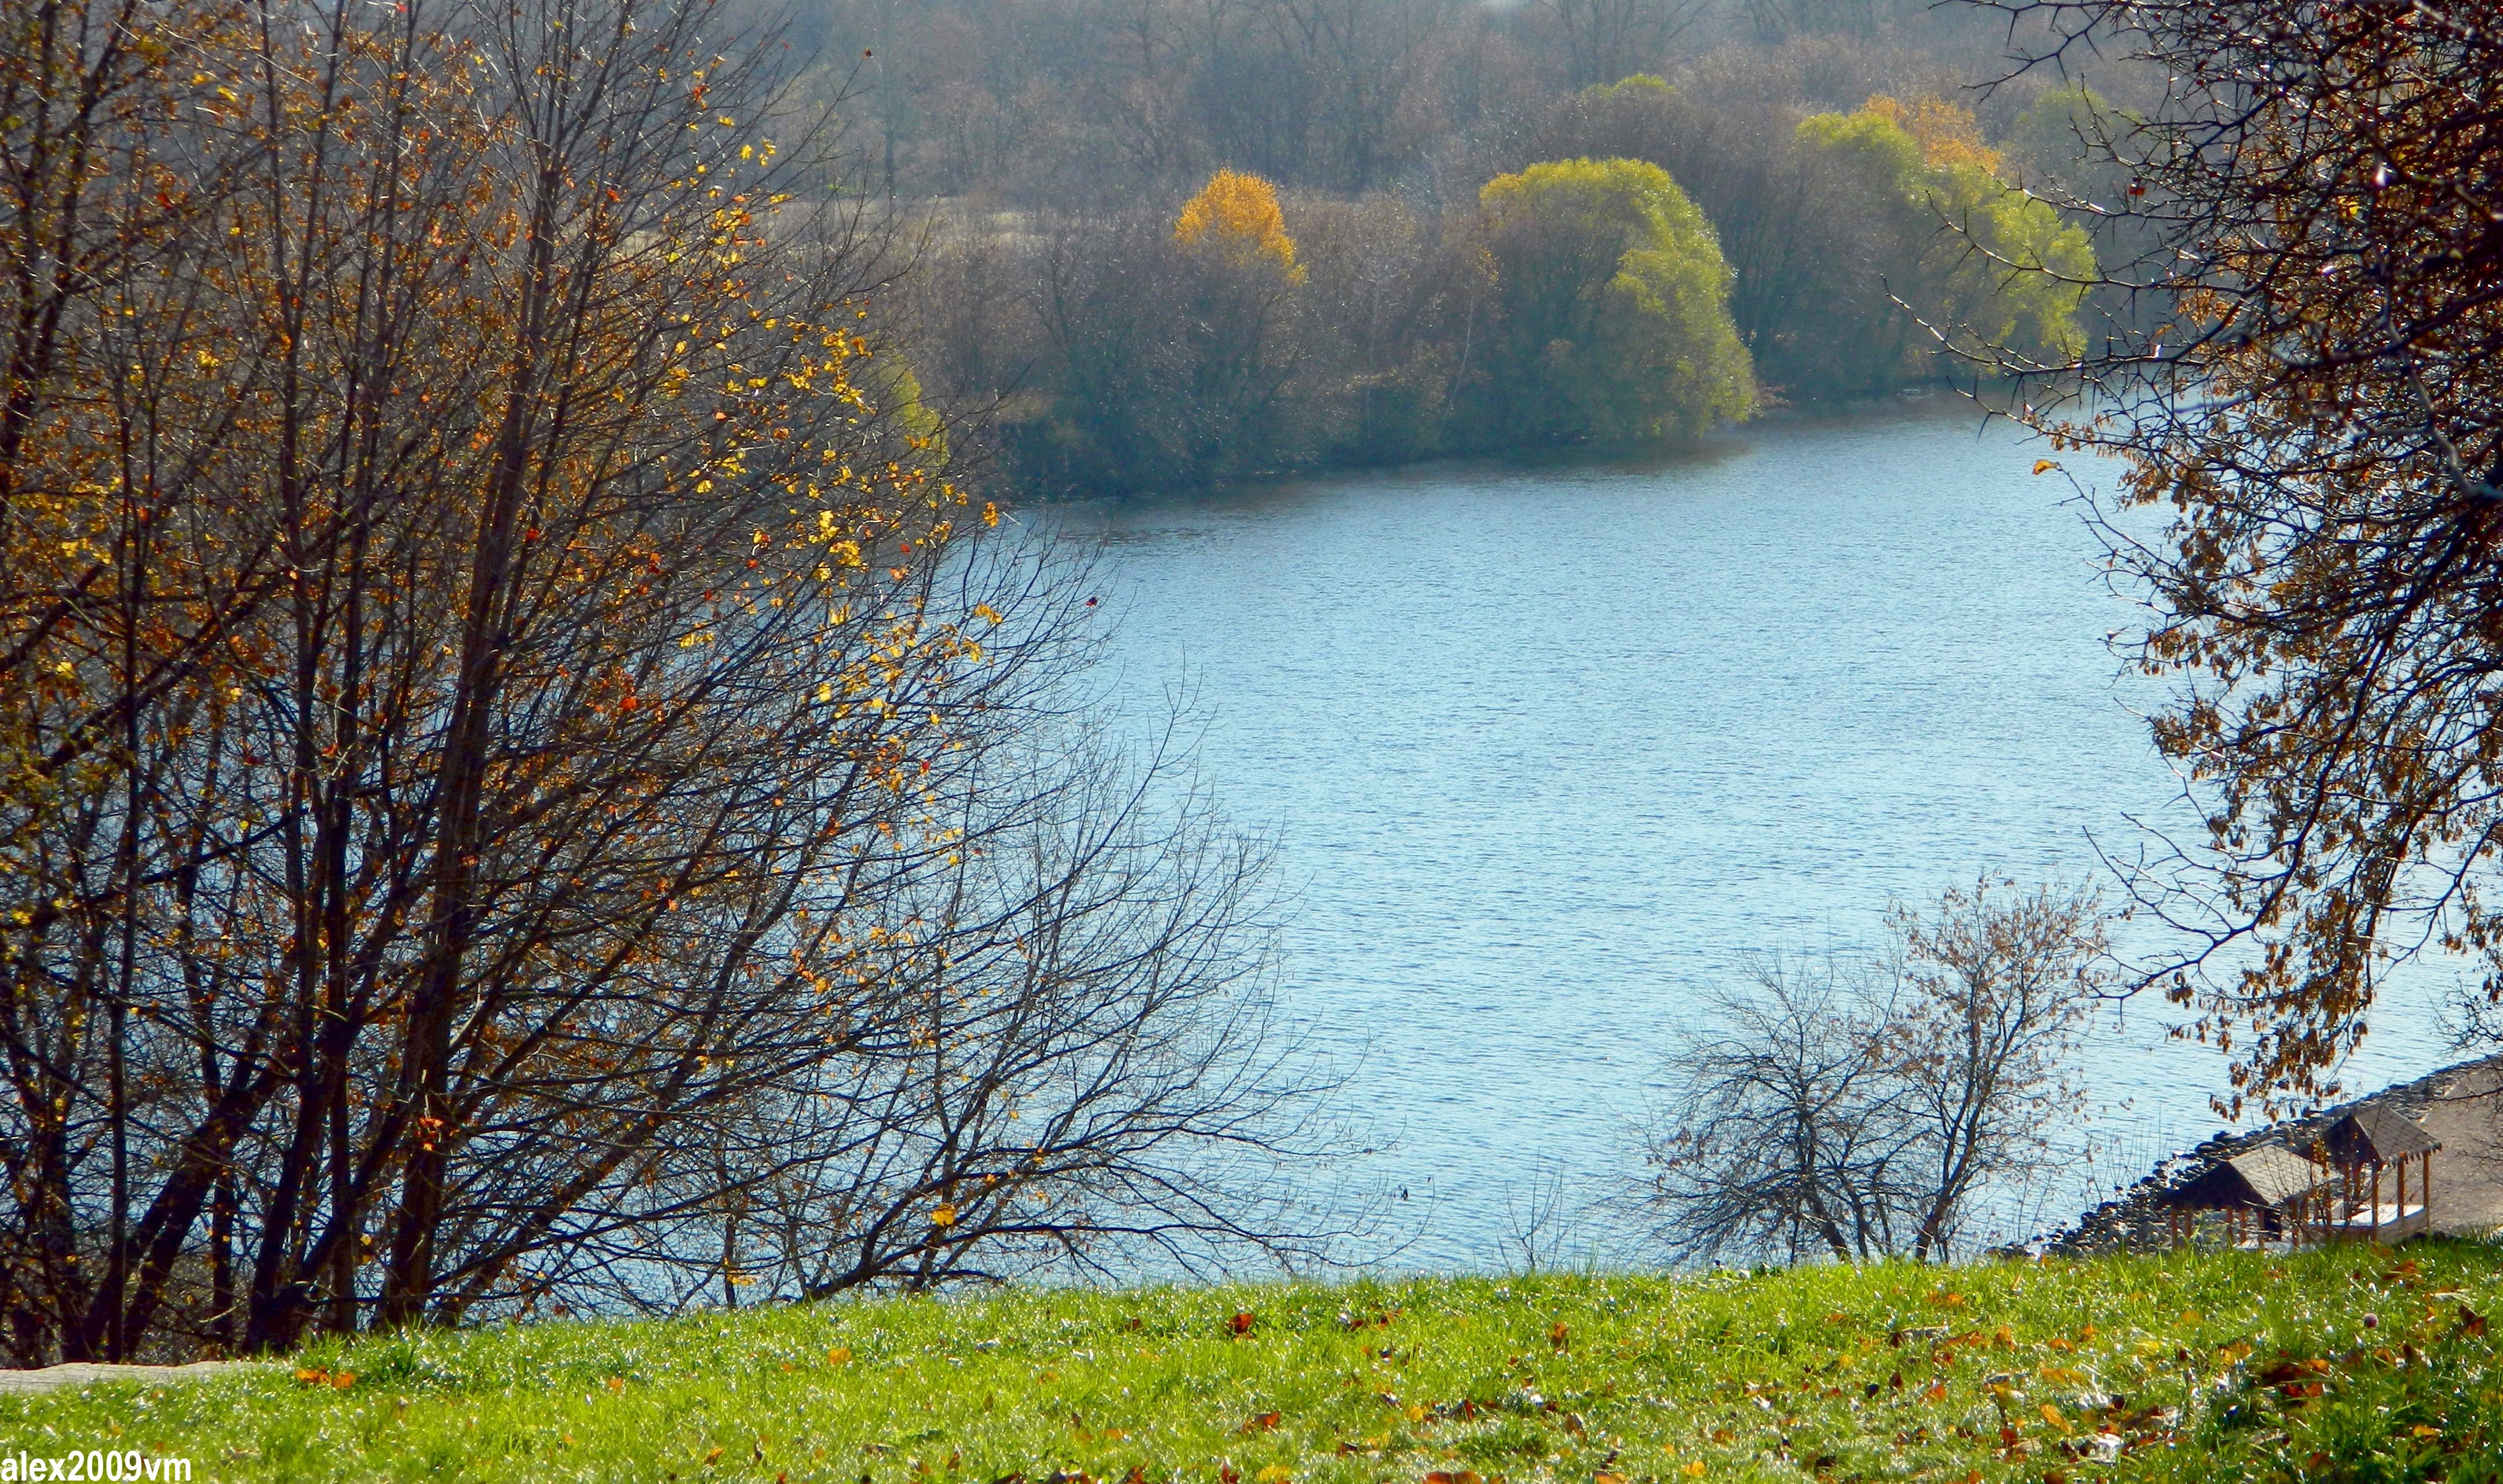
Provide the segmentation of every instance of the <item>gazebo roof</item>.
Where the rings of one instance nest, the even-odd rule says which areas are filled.
[[[2324,1140],[2332,1160],[2344,1166],[2377,1164],[2388,1164],[2404,1157],[2430,1153],[2441,1148],[2440,1142],[2396,1108],[2374,1102],[2348,1114],[2329,1130]]]
[[[2317,1189],[2327,1181],[2322,1168],[2276,1144],[2262,1144],[2215,1164],[2170,1195],[2169,1203],[2178,1207],[2213,1209],[2278,1207]]]

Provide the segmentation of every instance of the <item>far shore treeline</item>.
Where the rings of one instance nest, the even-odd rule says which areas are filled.
[[[981,211],[935,202],[924,255],[907,284],[908,344],[925,385],[949,403],[985,405],[1002,474],[1020,492],[1048,497],[1186,488],[1245,475],[1559,448],[1629,449],[1679,441],[1765,406],[1874,398],[1972,370],[1954,352],[1988,345],[2037,363],[2059,364],[2085,345],[2079,319],[2097,257],[2085,229],[2010,180],[2024,171],[1954,102],[1873,94],[1860,107],[1729,128],[1727,108],[1645,74],[1573,93],[1508,144],[1472,198],[1438,204],[1391,191],[1352,198],[1285,192],[1261,176],[1221,168],[1189,199],[1083,211]],[[2045,157],[2103,105],[2078,87],[2044,94],[2014,125]]]
[[[1655,448],[1769,408],[1846,404],[1964,378],[1992,358],[2059,366],[2101,336],[2086,324],[2132,311],[2096,284],[2098,258],[2130,255],[2094,204],[2128,183],[2077,162],[2125,118],[2143,80],[2127,73],[1971,86],[1998,70],[1998,49],[1946,21],[1740,27],[1700,23],[1561,66],[1560,12],[1527,9],[1508,23],[1411,6],[1422,31],[1362,45],[1415,65],[1377,79],[1387,133],[1368,147],[1350,59],[1328,86],[1307,77],[1297,149],[1223,106],[1302,74],[1284,42],[1211,35],[1183,47],[1184,20],[1134,66],[1111,49],[1050,62],[1033,6],[996,6],[996,29],[948,39],[945,17],[913,23],[834,6],[805,35],[822,60],[799,73],[798,95],[855,99],[848,189],[883,198],[913,256],[886,314],[930,403],[979,427],[973,452],[1008,490],[1045,499],[1188,489],[1239,477],[1522,452]],[[945,99],[976,96],[946,78],[975,66],[1042,69],[974,142],[947,123]],[[1477,91],[1435,64],[1448,21],[1520,52]],[[1151,73],[1164,92],[1156,158],[1121,146]]]
[[[1390,191],[1355,197],[1286,193],[1262,176],[1221,168],[1190,199],[1086,211],[978,211],[938,202],[926,254],[908,285],[910,352],[925,382],[953,401],[988,404],[1002,471],[1020,491],[1051,497],[1195,487],[1233,476],[1557,448],[1629,449],[1676,442],[1766,405],[1834,403],[1887,395],[1972,371],[1955,353],[1987,346],[2038,364],[2060,364],[2085,346],[2080,318],[2097,257],[2085,228],[2017,184],[2026,169],[1955,102],[1874,93],[1858,108],[1730,125],[1730,107],[1645,74],[1573,93],[1496,152],[1475,196],[1440,204]],[[2044,93],[2012,126],[2045,157],[2102,104],[2082,87]]]

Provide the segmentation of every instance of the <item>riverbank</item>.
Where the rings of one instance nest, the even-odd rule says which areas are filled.
[[[1580,1276],[1110,1292],[1020,1290],[977,1299],[839,1302],[638,1324],[558,1323],[317,1347],[289,1367],[177,1386],[99,1386],[45,1397],[0,1398],[0,1446],[36,1455],[106,1447],[192,1460],[194,1479],[739,1479],[885,1484],[1117,1481],[1133,1484],[1352,1484],[1372,1480],[1686,1484],[1690,1479],[2070,1481],[2114,1462],[2130,1479],[2312,1477],[2490,1479],[2503,1449],[2503,1399],[2486,1380],[2498,1358],[2484,1317],[2503,1305],[2503,1252],[2439,1242],[2393,1254],[2355,1247],[2272,1259],[2241,1254],[1994,1264],[1944,1271],[1895,1265],[1691,1277]]]

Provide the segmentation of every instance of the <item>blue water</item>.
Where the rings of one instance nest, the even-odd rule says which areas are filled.
[[[1631,1231],[1593,1205],[1634,1175],[1626,1130],[1655,1096],[1661,1056],[1756,956],[1866,952],[1891,899],[1921,900],[1986,870],[2022,879],[2101,880],[2096,851],[2135,852],[2139,821],[2177,827],[2191,821],[2134,710],[2155,698],[2106,645],[2135,610],[2107,588],[2071,485],[2030,471],[2044,450],[2008,426],[1947,410],[1758,424],[1665,463],[1564,472],[1447,468],[1338,479],[1220,497],[1075,508],[1052,519],[1105,542],[1114,696],[1143,726],[1182,689],[1196,710],[1205,776],[1237,825],[1275,839],[1287,904],[1278,983],[1283,1005],[1319,1049],[1362,1070],[1347,1105],[1376,1149],[1354,1172],[1409,1199],[1389,1208],[1408,1240],[1380,1254],[1393,1265],[1492,1269],[1541,1257],[1628,1259]],[[2164,1034],[2176,1013],[2147,999],[2099,1023],[2083,1059],[2096,1105],[2070,1189],[2038,1197],[2046,1213],[2213,1130],[2222,1059]],[[2359,1088],[2438,1065],[2443,1048],[2425,1019],[2388,1015],[2346,1078]],[[2109,493],[2109,469],[2080,468]]]

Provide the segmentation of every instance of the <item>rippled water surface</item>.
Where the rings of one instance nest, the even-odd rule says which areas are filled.
[[[2176,784],[2119,693],[2106,635],[2133,619],[2095,573],[2096,544],[2060,478],[2029,476],[2040,446],[1946,412],[1759,424],[1689,457],[1633,470],[1433,470],[1344,479],[1209,499],[1074,509],[1054,518],[1105,540],[1117,695],[1144,722],[1185,687],[1202,716],[1204,771],[1236,822],[1275,837],[1291,900],[1280,984],[1286,1007],[1325,1048],[1362,1062],[1360,1102],[1382,1146],[1362,1172],[1409,1193],[1407,1265],[1490,1268],[1519,1258],[1510,1240],[1555,1190],[1575,1209],[1629,1174],[1624,1127],[1649,1097],[1661,1053],[1755,954],[1844,951],[1872,941],[1889,899],[1926,897],[1985,868],[2024,878],[2094,876],[2096,848],[2135,849],[2129,816],[2180,821]],[[2211,1132],[2216,1057],[2163,1037],[2163,1006],[2100,1026],[2090,1054],[2104,1163],[2122,1166]],[[2437,1038],[2422,1025],[2379,1032],[2349,1079],[2356,1086],[2436,1065]],[[1588,1220],[1560,1238],[1567,1247],[1607,1234]]]

